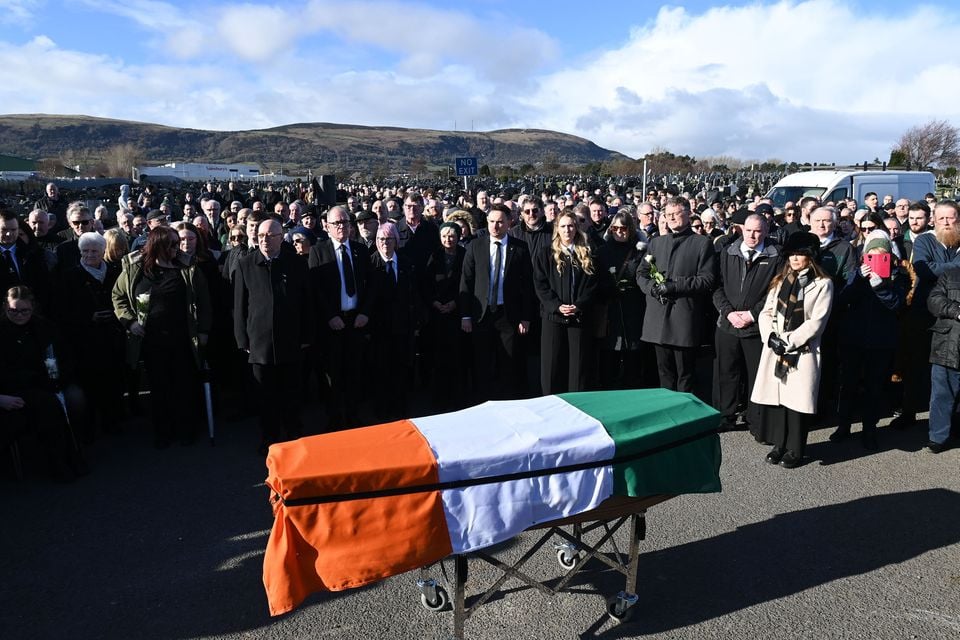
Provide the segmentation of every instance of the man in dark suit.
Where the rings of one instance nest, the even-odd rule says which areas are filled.
[[[461,327],[464,332],[472,334],[474,353],[474,385],[479,401],[520,397],[525,394],[523,370],[524,362],[518,337],[529,333],[531,321],[535,314],[531,260],[527,245],[519,239],[509,237],[507,233],[511,219],[511,210],[504,205],[496,204],[487,213],[487,235],[472,242],[467,246],[462,273],[460,291]]]
[[[234,330],[238,347],[248,353],[257,392],[257,399],[260,411],[261,440],[260,451],[265,454],[269,445],[282,439],[281,433],[285,432],[286,440],[301,436],[302,428],[299,412],[301,362],[305,348],[312,342],[313,320],[311,314],[311,295],[306,264],[283,241],[283,229],[278,221],[271,219],[260,223],[257,235],[259,250],[248,253],[240,259],[235,273],[234,304]]]
[[[420,307],[419,288],[416,281],[414,268],[409,259],[397,252],[398,237],[397,226],[391,223],[383,223],[378,228],[375,239],[376,251],[371,255],[372,276],[376,279],[377,298],[371,322],[372,345],[376,356],[377,369],[369,373],[383,382],[375,400],[377,419],[384,422],[399,419],[407,416],[406,398],[410,390],[410,384],[413,379],[414,349],[414,337],[419,325]]]
[[[23,285],[30,287],[43,309],[49,309],[51,303],[50,278],[42,251],[30,248],[18,239],[20,222],[15,214],[5,209],[0,208],[0,291],[4,296],[10,287]]]
[[[680,197],[670,197],[663,211],[671,232],[650,240],[648,254],[637,273],[638,286],[648,296],[641,340],[654,344],[661,387],[675,391],[693,392],[695,385],[695,365],[697,350],[704,335],[704,319],[717,276],[716,252],[710,238],[695,234],[690,227],[691,210],[688,199]],[[666,280],[661,283],[654,280],[652,265]]]
[[[319,328],[331,392],[328,397],[328,412],[331,428],[347,428],[359,426],[358,412],[361,401],[360,391],[364,367],[367,326],[376,298],[376,286],[371,278],[369,253],[362,243],[349,241],[349,214],[344,206],[335,206],[327,212],[327,228],[330,238],[317,243],[312,249],[308,260],[316,305]]]
[[[719,314],[715,336],[718,388],[717,407],[723,417],[721,428],[728,431],[736,429],[740,409],[746,406],[753,388],[763,347],[757,321],[765,303],[770,282],[779,273],[783,263],[778,246],[767,243],[768,223],[764,216],[755,214],[747,215],[746,210],[740,210],[732,217],[732,224],[742,225],[742,235],[718,253],[721,284],[713,293],[713,303]],[[743,416],[755,438],[760,442],[767,441],[767,436],[751,405]]]
[[[403,217],[396,223],[396,230],[398,234],[398,251],[408,259],[419,273],[423,272],[428,258],[440,248],[439,227],[431,221],[423,219],[423,198],[418,194],[410,194],[405,199],[403,205]]]

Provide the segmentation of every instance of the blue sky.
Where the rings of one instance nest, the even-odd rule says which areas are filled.
[[[0,0],[0,111],[7,113],[74,113],[210,129],[246,129],[316,121],[451,129],[546,128],[576,134],[636,158],[658,147],[692,155],[848,163],[884,157],[905,128],[937,118],[960,124],[960,63],[953,44],[960,21],[951,3],[908,4],[833,0],[732,3],[698,1],[669,6],[654,2],[515,2],[483,0],[461,3],[394,0],[309,0],[271,3],[183,2],[159,0]]]

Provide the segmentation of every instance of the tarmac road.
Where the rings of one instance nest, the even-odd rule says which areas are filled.
[[[826,429],[812,433],[807,465],[793,471],[769,466],[763,460],[766,451],[743,432],[723,434],[723,493],[679,497],[650,509],[640,563],[639,599],[632,621],[617,626],[605,614],[604,597],[622,589],[622,579],[608,569],[582,574],[570,592],[549,599],[513,579],[466,624],[467,639],[650,638],[960,638],[960,448],[935,456],[922,449],[926,423],[907,432],[879,431],[881,451],[866,453],[856,439],[839,445],[828,442]],[[89,451],[94,473],[69,486],[54,485],[35,472],[23,481],[1,480],[0,639],[51,639],[322,638],[406,640],[449,637],[451,613],[430,613],[420,607],[414,572],[356,591],[315,595],[292,614],[270,619],[261,580],[262,552],[273,520],[264,485],[264,460],[255,455],[255,424],[249,422],[221,425],[216,448],[202,443],[155,452],[144,424],[135,422],[124,435],[99,440]],[[538,577],[561,575],[549,545],[525,568]],[[472,563],[468,597],[494,578],[491,568]],[[497,550],[505,558],[517,558],[533,534],[526,534]]]

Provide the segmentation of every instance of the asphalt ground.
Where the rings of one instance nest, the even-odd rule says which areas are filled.
[[[630,622],[617,625],[605,615],[607,597],[622,589],[622,577],[593,560],[566,593],[550,598],[513,579],[466,622],[467,639],[517,638],[960,638],[960,448],[934,455],[921,448],[926,439],[925,423],[904,432],[879,429],[879,451],[866,452],[855,438],[840,444],[827,442],[828,429],[811,433],[807,464],[791,471],[764,463],[766,450],[744,432],[723,433],[722,493],[679,497],[649,509],[647,538],[641,546],[639,599]],[[101,438],[87,450],[93,473],[70,485],[55,485],[44,477],[27,449],[28,476],[22,481],[0,479],[0,639],[111,639],[262,638],[429,639],[450,637],[451,613],[430,613],[420,606],[415,572],[352,591],[314,595],[290,615],[269,617],[261,576],[263,551],[272,522],[263,459],[255,454],[257,434],[254,420],[220,424],[217,442],[154,451],[145,422],[137,420],[122,435]],[[547,580],[562,575],[549,544],[524,569]],[[467,603],[495,577],[491,567],[472,562]],[[529,532],[497,548],[497,555],[516,559],[535,536]],[[624,549],[626,533],[616,537]]]

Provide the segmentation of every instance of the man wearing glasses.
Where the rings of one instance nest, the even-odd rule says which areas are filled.
[[[539,254],[543,247],[550,245],[552,239],[553,225],[545,220],[544,214],[538,201],[534,198],[526,198],[521,208],[521,222],[509,230],[509,235],[525,242],[528,246],[532,258]]]
[[[61,273],[80,264],[80,254],[78,242],[80,236],[84,233],[93,231],[93,217],[88,207],[79,200],[70,204],[67,210],[67,219],[69,228],[58,235],[65,240],[56,246],[57,270]]]
[[[368,323],[375,301],[376,288],[371,278],[370,257],[368,250],[362,243],[349,241],[349,213],[345,206],[335,206],[327,212],[327,231],[330,237],[317,243],[312,249],[308,260],[311,283],[315,296],[319,326],[318,334],[323,351],[327,377],[331,388],[328,398],[329,429],[334,430],[359,426],[360,422],[357,412],[360,407],[364,365],[363,356]]]
[[[279,221],[268,219],[259,224],[257,230],[257,250],[249,252],[238,261],[234,287],[234,332],[238,347],[247,352],[256,385],[260,416],[261,437],[260,454],[266,454],[269,445],[284,439],[293,439],[301,436],[302,426],[299,413],[300,379],[304,350],[311,343],[314,321],[311,315],[309,283],[306,263],[283,244],[283,230]]]

